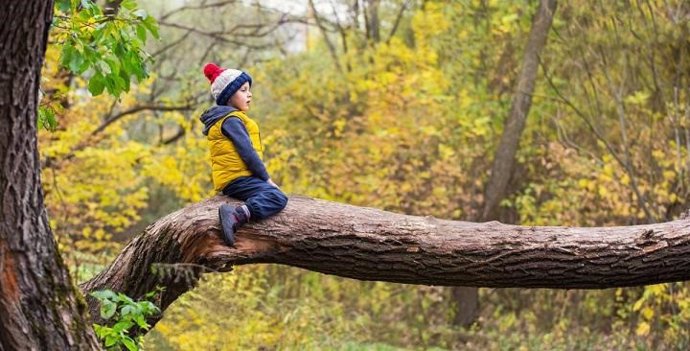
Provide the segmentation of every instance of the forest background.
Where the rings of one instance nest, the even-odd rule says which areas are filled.
[[[42,78],[42,130],[39,135],[43,183],[51,224],[63,255],[79,281],[86,280],[112,260],[126,242],[154,220],[185,205],[213,195],[207,147],[197,116],[212,104],[202,66],[210,61],[248,71],[254,77],[252,115],[261,124],[269,173],[285,192],[408,214],[460,220],[478,219],[485,188],[513,95],[538,1],[323,1],[270,2],[266,1],[149,1],[139,5],[158,22],[160,37],[147,43],[149,77],[139,76],[121,96],[90,94],[119,88],[94,75],[129,69],[106,59],[99,68],[77,76],[60,65],[60,59],[78,69],[84,56],[70,54],[69,34],[52,30]],[[690,4],[685,1],[572,1],[559,3],[539,64],[532,105],[516,156],[517,163],[499,212],[500,221],[525,225],[599,226],[650,223],[674,219],[688,207],[690,176]],[[686,283],[603,290],[480,289],[477,322],[465,329],[454,324],[458,304],[450,288],[355,281],[282,266],[246,266],[227,274],[208,274],[200,286],[177,300],[143,342],[147,350],[267,349],[456,349],[464,346],[481,349],[687,349],[690,345],[690,292]]]

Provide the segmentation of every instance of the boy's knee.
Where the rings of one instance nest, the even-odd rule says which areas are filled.
[[[276,190],[277,203],[280,208],[280,210],[284,209],[286,207],[288,200],[288,198],[282,191],[278,190],[277,192]]]

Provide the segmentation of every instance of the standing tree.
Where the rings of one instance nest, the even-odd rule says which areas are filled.
[[[67,270],[58,252],[54,238],[49,226],[43,199],[36,133],[38,96],[41,68],[43,63],[53,11],[53,1],[28,0],[19,2],[5,1],[0,18],[0,46],[2,53],[0,68],[0,183],[0,323],[0,350],[38,350],[97,349],[98,344],[85,313],[85,305],[71,281]]]
[[[530,108],[539,64],[539,56],[546,44],[557,5],[557,0],[540,0],[539,6],[533,20],[531,29],[524,54],[521,72],[519,76],[512,100],[510,113],[505,123],[503,133],[493,161],[490,177],[484,192],[484,206],[477,220],[482,222],[497,220],[500,201],[504,199],[508,192],[509,181],[513,175],[515,160],[520,140]],[[454,320],[455,325],[468,326],[476,320],[479,306],[478,289],[470,287],[455,287],[452,293],[457,305],[457,309]]]

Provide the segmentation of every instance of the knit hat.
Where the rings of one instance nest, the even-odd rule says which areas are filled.
[[[213,63],[209,63],[205,65],[203,70],[205,75],[211,83],[211,93],[216,102],[217,105],[226,105],[228,100],[244,83],[249,82],[250,87],[252,84],[252,78],[245,72],[235,69],[225,69],[220,67]]]

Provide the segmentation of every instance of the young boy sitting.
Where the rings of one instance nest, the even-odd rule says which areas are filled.
[[[211,93],[215,101],[216,105],[205,111],[200,118],[204,125],[203,132],[208,138],[211,155],[213,185],[216,191],[221,191],[225,195],[244,201],[243,205],[235,207],[225,204],[220,206],[219,215],[225,242],[230,246],[234,246],[236,230],[252,218],[258,220],[266,218],[280,212],[287,204],[287,197],[270,178],[262,161],[263,149],[258,124],[246,115],[252,98],[251,88],[252,78],[245,72],[234,69],[224,69],[210,62],[204,68],[204,73],[211,83]]]

